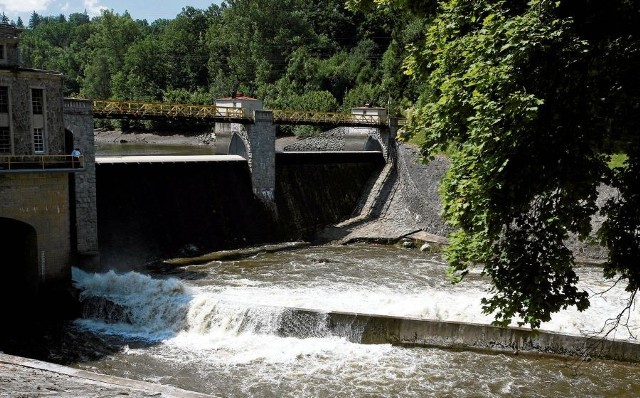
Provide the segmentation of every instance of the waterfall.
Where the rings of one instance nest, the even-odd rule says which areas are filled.
[[[77,321],[81,325],[104,333],[154,341],[167,339],[180,333],[237,336],[247,334],[302,338],[340,337],[352,342],[359,342],[362,336],[363,324],[338,324],[325,313],[292,308],[264,305],[251,305],[221,298],[210,292],[201,291],[196,287],[188,287],[175,278],[155,279],[137,272],[117,273],[112,271],[102,274],[90,274],[74,268],[74,279],[76,286],[82,290],[81,297],[84,319]]]

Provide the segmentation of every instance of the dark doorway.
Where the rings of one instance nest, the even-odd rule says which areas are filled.
[[[382,146],[381,145],[379,141],[369,136],[365,144],[364,150],[367,151],[374,151],[383,152]]]
[[[2,305],[8,311],[2,311],[11,313],[14,309],[18,311],[34,300],[37,293],[38,283],[38,259],[37,236],[35,229],[31,225],[12,219],[0,217],[0,254],[3,258],[0,262],[2,275],[0,279],[0,297]]]
[[[245,145],[243,141],[238,134],[233,134],[230,144],[229,149],[229,154],[232,155],[238,155],[246,159],[247,157],[247,151]]]
[[[74,136],[72,132],[68,130],[65,129],[65,155],[69,155],[73,149],[74,147]]]

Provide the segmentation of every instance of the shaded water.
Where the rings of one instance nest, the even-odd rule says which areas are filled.
[[[211,155],[215,153],[214,147],[206,145],[185,145],[130,143],[96,143],[96,157],[111,156],[125,156],[146,155],[150,156],[171,155]]]
[[[167,384],[222,396],[292,397],[465,396],[631,396],[640,388],[640,368],[610,361],[580,363],[573,359],[538,358],[442,350],[358,344],[358,325],[345,325],[339,332],[328,330],[323,315],[302,319],[294,317],[288,308],[295,307],[327,311],[348,311],[427,318],[481,322],[490,320],[480,313],[479,299],[485,294],[487,283],[476,273],[459,285],[451,286],[444,277],[444,264],[419,252],[384,246],[363,245],[344,247],[314,247],[302,250],[259,255],[249,259],[187,267],[167,276],[150,277],[136,273],[94,275],[76,271],[73,277],[88,295],[107,298],[119,306],[106,311],[98,304],[86,311],[89,318],[76,322],[79,327],[107,337],[125,346],[120,352],[79,366],[100,372]],[[592,310],[585,314],[568,311],[543,328],[573,333],[598,329],[621,306],[621,289],[615,288],[601,298],[594,297]],[[583,285],[595,293],[605,290],[608,285],[598,277],[598,269],[584,268],[579,271]]]

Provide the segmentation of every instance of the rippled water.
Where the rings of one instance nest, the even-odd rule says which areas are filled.
[[[90,296],[107,298],[120,306],[111,315],[78,321],[79,327],[116,340],[125,347],[121,352],[80,366],[106,373],[167,384],[221,396],[256,397],[501,396],[633,396],[640,388],[640,368],[610,361],[577,362],[573,359],[553,359],[417,348],[357,344],[356,331],[337,336],[323,330],[323,319],[290,319],[290,306],[324,311],[347,311],[437,319],[487,322],[491,319],[480,313],[479,299],[485,294],[488,284],[475,272],[460,285],[451,285],[444,277],[444,264],[419,252],[391,247],[362,245],[343,247],[314,247],[297,251],[266,254],[240,261],[216,262],[177,270],[172,276],[152,277],[136,273],[86,274],[76,270],[74,277]],[[566,311],[543,328],[575,333],[598,329],[622,303],[622,290],[616,287],[601,298],[593,298],[593,308],[585,313]],[[599,278],[597,269],[584,268],[579,271],[583,285],[594,292],[603,291],[609,286]]]

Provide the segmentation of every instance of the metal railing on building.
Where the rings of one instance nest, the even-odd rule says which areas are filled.
[[[91,114],[93,109],[93,105],[91,100],[76,98],[65,98],[63,104],[63,109],[66,114]]]
[[[84,156],[75,157],[70,155],[0,155],[0,173],[5,172],[10,172],[31,171],[35,172],[42,171],[61,171],[76,170],[80,171],[84,169],[85,165],[85,160]]]

